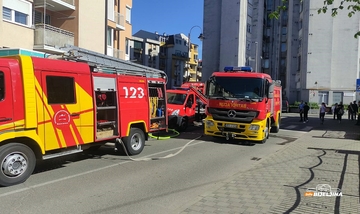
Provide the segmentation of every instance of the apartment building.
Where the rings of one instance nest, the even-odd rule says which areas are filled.
[[[355,89],[360,68],[359,61],[359,40],[353,37],[358,30],[360,22],[359,13],[354,14],[350,19],[347,15],[347,10],[340,11],[334,19],[330,14],[318,14],[316,10],[323,6],[323,2],[306,0],[302,1],[289,1],[286,11],[281,12],[279,19],[270,19],[269,14],[282,4],[282,0],[241,0],[236,2],[230,1],[220,1],[204,0],[204,33],[206,37],[203,42],[203,79],[207,79],[214,70],[222,70],[224,66],[229,65],[239,66],[244,65],[249,65],[259,72],[269,73],[273,78],[281,80],[283,88],[283,97],[291,103],[302,100],[319,103],[324,102],[329,105],[342,101],[348,103],[356,98]],[[333,8],[329,7],[329,12]]]
[[[165,33],[161,35],[156,32],[154,33],[142,30],[140,30],[133,35],[133,46],[129,46],[129,50],[134,52],[134,59],[136,55],[137,56],[145,57],[149,58],[150,55],[146,52],[148,49],[144,50],[145,44],[155,43],[151,41],[157,41],[160,43],[159,60],[159,69],[165,71],[168,76],[168,80],[167,87],[170,88],[178,86],[181,86],[182,83],[186,81],[195,81],[201,79],[201,67],[199,70],[198,49],[198,45],[192,43],[189,50],[188,42],[189,40],[187,36],[181,33],[172,35],[166,35]],[[141,59],[140,62],[145,63],[143,59]],[[143,51],[146,53],[145,55]]]
[[[204,10],[203,31],[205,38],[203,41],[203,51],[202,55],[203,65],[203,79],[208,79],[212,72],[222,70],[226,66],[239,66],[250,65],[254,68],[260,68],[260,52],[262,44],[262,24],[263,26],[262,11],[257,10],[259,7],[263,8],[262,0],[218,1],[210,0],[204,0]]]
[[[148,38],[141,38],[133,36],[131,40],[129,38],[127,43],[129,47],[126,47],[126,53],[131,55],[130,56],[130,61],[139,64],[154,68],[159,69],[159,63],[160,41]]]
[[[291,22],[297,32],[293,39],[298,39],[298,47],[294,51],[292,55],[297,57],[296,69],[292,69],[287,72],[289,76],[295,76],[295,81],[293,82],[294,88],[291,88],[289,97],[296,97],[296,100],[308,100],[311,102],[324,102],[329,105],[340,102],[341,101],[346,104],[356,99],[355,88],[356,90],[356,79],[359,78],[360,66],[360,46],[359,39],[354,39],[354,34],[359,31],[360,19],[360,14],[356,13],[349,19],[347,9],[340,10],[337,16],[333,18],[330,13],[332,7],[329,8],[329,12],[325,14],[318,14],[317,9],[323,6],[323,1],[311,1],[307,0],[300,3],[296,11],[297,4],[292,4],[293,8],[289,7],[289,14],[292,13],[299,17]],[[347,8],[348,3],[344,3],[344,8]],[[335,1],[336,7],[340,1]],[[290,57],[287,62],[290,62]]]
[[[1,35],[0,47],[25,48],[55,54],[63,53],[59,48],[68,45],[73,45],[119,58],[124,59],[128,58],[125,53],[125,45],[126,38],[131,38],[132,27],[131,24],[131,14],[132,0],[108,0],[104,1],[92,0],[0,0],[3,18],[0,22],[0,37]]]
[[[201,79],[201,73],[198,68],[199,67],[198,50],[198,45],[191,43],[189,53],[189,60],[186,66],[184,77],[185,77],[184,81],[200,81]]]

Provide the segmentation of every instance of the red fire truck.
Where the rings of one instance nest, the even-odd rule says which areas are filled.
[[[227,139],[238,139],[254,141],[265,143],[269,136],[270,129],[273,133],[279,131],[281,116],[282,90],[280,81],[273,80],[268,74],[252,72],[251,67],[225,67],[224,72],[214,72],[207,82],[206,87],[206,95],[208,99],[208,104],[206,110],[207,117],[204,121],[204,134],[216,137],[223,137]]]
[[[204,118],[205,112],[205,107],[207,103],[207,99],[203,96],[204,90],[204,83],[198,82],[187,82],[182,85],[178,88],[171,89],[167,89],[167,99],[169,128],[174,128],[180,131],[185,131],[187,127],[195,123],[196,119],[200,120]]]
[[[28,55],[18,54],[13,54],[13,49],[1,49],[0,60],[0,159],[1,166],[0,179],[0,186],[9,186],[24,182],[32,174],[37,160],[52,158],[79,152],[92,147],[99,147],[107,142],[115,142],[116,146],[122,148],[123,143],[129,155],[136,155],[142,152],[149,132],[167,130],[166,95],[165,91],[166,81],[166,74],[162,71],[100,54],[73,46],[63,47],[65,54],[58,59],[48,59],[60,57],[34,57],[29,50]]]

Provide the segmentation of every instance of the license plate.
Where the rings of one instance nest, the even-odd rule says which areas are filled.
[[[235,124],[225,124],[225,127],[232,128],[237,128],[237,125]]]

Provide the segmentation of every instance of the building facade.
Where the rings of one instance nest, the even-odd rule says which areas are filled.
[[[262,27],[263,25],[262,12],[259,7],[264,8],[261,5],[262,0],[218,1],[208,0],[204,0],[204,10],[203,31],[205,38],[203,41],[203,51],[202,55],[203,67],[203,79],[208,79],[212,72],[222,70],[226,66],[238,66],[251,65],[252,67],[260,69],[260,52],[262,43]]]
[[[347,10],[340,10],[337,16],[332,18],[330,12],[332,7],[329,8],[329,12],[325,14],[318,14],[317,10],[323,6],[323,2],[306,0],[300,3],[298,12],[299,16],[298,23],[298,33],[295,37],[298,41],[298,49],[293,54],[297,54],[298,62],[296,72],[294,85],[296,86],[296,95],[290,91],[290,97],[296,97],[296,100],[306,100],[319,103],[324,102],[329,105],[341,102],[348,104],[356,99],[355,88],[356,90],[356,79],[359,78],[360,67],[359,63],[360,59],[359,39],[354,39],[354,34],[359,31],[360,19],[360,14],[356,13],[349,19]],[[347,8],[346,2],[343,8]],[[335,0],[335,7],[337,5]]]
[[[181,86],[184,82],[189,81],[198,81],[201,77],[201,73],[202,69],[199,69],[198,49],[198,45],[192,43],[189,49],[188,42],[189,40],[187,36],[181,33],[172,35],[166,35],[165,33],[161,35],[156,32],[154,33],[142,30],[140,30],[133,35],[133,46],[128,47],[130,51],[133,50],[134,54],[134,61],[139,61],[135,59],[140,57],[149,56],[139,51],[144,51],[144,45],[147,44],[154,43],[154,41],[158,41],[160,45],[160,50],[158,53],[159,65],[159,69],[165,71],[168,76],[167,88],[177,87]],[[139,60],[140,63],[145,63],[143,59]],[[131,42],[128,44],[132,44]]]
[[[0,47],[23,48],[36,50],[53,54],[58,54],[63,52],[59,48],[68,45],[73,45],[108,55],[123,59],[127,59],[125,52],[126,43],[125,45],[126,38],[131,38],[132,27],[131,24],[131,14],[132,0],[109,0],[103,1],[89,0],[0,0],[1,10],[3,18],[0,22],[0,37],[1,35]]]
[[[128,47],[126,47],[126,52],[130,52],[130,61],[143,65],[154,68],[159,69],[160,55],[159,56],[160,48],[160,43],[159,41],[147,38],[143,38],[135,37],[133,36],[131,40],[128,40]]]
[[[302,100],[319,103],[324,102],[329,105],[342,101],[347,104],[355,99],[356,80],[359,76],[360,69],[359,60],[360,53],[359,48],[359,40],[354,38],[354,34],[359,30],[360,20],[359,13],[355,13],[350,19],[347,15],[348,11],[344,9],[334,18],[328,13],[319,15],[316,11],[324,5],[322,1],[299,0],[289,1],[286,10],[281,12],[279,19],[270,19],[268,15],[282,5],[282,0],[256,0],[222,1],[204,0],[204,21],[203,25],[205,38],[203,42],[203,79],[207,79],[214,70],[221,70],[226,66],[234,66],[251,65],[255,71],[271,74],[272,78],[281,80],[283,88],[283,97],[291,103]],[[328,11],[332,10],[331,5]]]

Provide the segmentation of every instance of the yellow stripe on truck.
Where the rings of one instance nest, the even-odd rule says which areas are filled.
[[[35,77],[34,73],[32,60],[30,56],[16,56],[20,62],[22,76],[24,95],[24,100],[25,122],[25,128],[29,129],[30,128],[36,128],[37,126],[37,115],[35,91]]]

